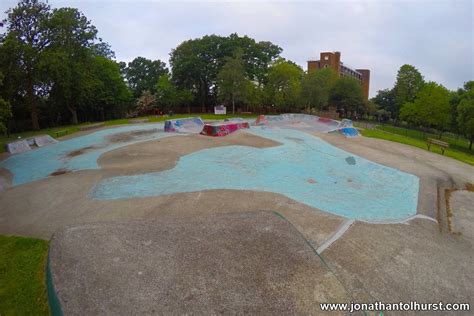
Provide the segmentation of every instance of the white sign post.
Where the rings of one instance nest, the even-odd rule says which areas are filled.
[[[219,105],[214,107],[214,111],[216,115],[226,115],[226,107],[222,105]]]

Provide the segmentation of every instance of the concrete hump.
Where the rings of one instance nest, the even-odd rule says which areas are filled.
[[[31,150],[31,148],[27,140],[26,139],[22,139],[24,140],[21,140],[9,143],[6,145],[6,149],[8,153],[15,154],[25,152]]]
[[[56,143],[58,142],[58,141],[49,135],[42,135],[38,136],[35,136],[34,139],[34,143],[39,147],[41,147]]]
[[[319,310],[319,301],[344,301],[350,299],[344,289],[300,233],[285,219],[273,212],[251,212],[206,216],[191,220],[137,221],[118,223],[95,223],[66,227],[56,232],[51,240],[47,270],[49,299],[53,314],[77,315],[100,314],[119,315],[142,314],[285,314],[316,314]]]
[[[164,130],[166,132],[190,133],[197,134],[201,132],[204,126],[204,123],[200,117],[190,117],[188,118],[184,118],[168,120],[165,121]]]

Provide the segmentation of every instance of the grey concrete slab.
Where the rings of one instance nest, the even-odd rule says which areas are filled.
[[[247,313],[270,314],[318,314],[320,302],[346,302],[351,300],[345,289],[299,232],[284,218],[273,212],[250,212],[207,216],[191,220],[151,221],[137,221],[117,223],[97,223],[66,227],[55,233],[50,244],[50,270],[54,287],[62,309],[65,315],[198,314],[238,314]]]
[[[470,303],[472,308],[474,301],[474,249],[471,243],[457,236],[446,233],[440,233],[436,223],[420,219],[415,219],[406,224],[384,225],[378,225],[356,222],[347,232],[322,254],[324,259],[356,299],[361,302],[371,302],[375,301],[390,302],[407,302],[414,301],[426,303]]]
[[[453,192],[452,192],[449,200],[450,204],[450,209],[452,213],[451,222],[451,228],[453,232],[461,237],[474,243],[474,192],[466,190],[458,190]]]

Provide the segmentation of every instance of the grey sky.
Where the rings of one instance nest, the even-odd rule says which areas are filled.
[[[466,81],[474,79],[474,41],[473,0],[433,1],[352,1],[348,0],[318,1],[117,1],[98,0],[94,1],[50,0],[51,7],[71,6],[79,8],[99,30],[99,35],[111,45],[119,61],[129,61],[138,56],[168,61],[170,50],[185,40],[209,34],[227,35],[234,32],[260,40],[268,40],[282,47],[284,57],[294,61],[306,70],[306,61],[313,57],[319,58],[319,51],[342,51],[342,61],[356,68],[367,68],[371,70],[371,97],[379,90],[393,86],[398,68],[406,62],[418,68],[427,80],[434,80],[451,89],[456,89]],[[16,5],[16,1],[0,0],[1,18],[5,10]]]

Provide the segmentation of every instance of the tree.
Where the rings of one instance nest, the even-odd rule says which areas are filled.
[[[39,0],[20,0],[16,7],[7,11],[7,19],[5,20],[7,27],[7,33],[2,41],[2,45],[11,46],[16,47],[11,51],[16,53],[14,58],[18,60],[17,64],[19,73],[24,83],[32,122],[32,129],[37,130],[40,128],[38,116],[37,97],[37,93],[40,88],[40,79],[39,64],[42,57],[42,53],[49,44],[49,30],[47,26],[47,22],[50,14],[50,8],[48,4]]]
[[[106,114],[112,114],[115,112],[119,112],[117,116],[125,112],[125,106],[127,106],[131,100],[132,94],[122,78],[119,65],[115,62],[102,56],[96,56],[92,58],[90,65],[90,73],[91,77],[88,80],[90,85],[87,89],[89,93],[84,101],[85,105],[87,105],[87,110],[97,112],[100,114],[99,118],[103,121],[107,119]]]
[[[316,108],[322,110],[328,106],[329,102],[329,93],[337,78],[336,74],[329,68],[325,68],[323,69],[309,72],[304,75],[301,85],[302,87],[301,95],[303,104],[307,106],[309,111],[310,108]]]
[[[408,121],[414,124],[418,124],[425,127],[435,127],[442,131],[447,129],[450,125],[451,118],[450,117],[450,102],[449,104],[450,95],[449,91],[444,87],[434,82],[428,82],[418,92],[413,102],[408,102],[404,104],[400,112],[400,118]]]
[[[382,111],[380,116],[386,118],[388,113],[388,118],[396,119],[399,113],[399,109],[397,106],[395,99],[395,93],[394,89],[387,89],[383,90],[379,90],[376,95],[372,100]]]
[[[267,101],[279,110],[290,111],[293,109],[299,109],[300,107],[301,80],[303,76],[303,70],[297,65],[289,61],[282,60],[276,62],[270,67],[268,75],[268,82],[265,88],[265,92]]]
[[[153,107],[155,105],[156,99],[154,95],[149,91],[145,90],[142,94],[137,100],[136,104],[136,108],[139,113],[142,114],[148,113]]]
[[[168,74],[168,70],[165,63],[159,60],[152,60],[142,57],[136,57],[133,61],[128,63],[128,65],[125,69],[126,78],[131,89],[135,97],[139,97],[143,92],[145,90],[154,91],[159,77],[165,74]]]
[[[391,111],[393,116],[397,118],[400,110],[403,105],[408,102],[413,102],[417,94],[424,85],[424,81],[423,77],[419,71],[415,67],[411,65],[405,64],[398,70],[396,82],[394,87],[395,101],[395,107]]]
[[[461,100],[457,107],[457,121],[460,132],[464,134],[469,140],[469,148],[471,151],[474,138],[474,81],[470,81],[464,84],[464,91],[461,90]]]
[[[259,84],[261,86],[267,81],[269,65],[280,55],[281,48],[269,42],[258,42],[246,36],[241,37],[236,34],[232,34],[227,37],[212,35],[186,41],[182,43],[171,52],[170,57],[170,62],[172,69],[172,80],[179,88],[188,90],[194,94],[201,107],[201,112],[206,112],[208,103],[215,102],[217,95],[217,89],[218,73],[227,61],[227,58],[231,58],[237,49],[241,49],[244,62],[245,74],[248,79]]]
[[[87,89],[91,87],[93,83],[88,82],[91,78],[89,69],[93,54],[97,35],[97,29],[87,19],[81,12],[73,8],[62,8],[54,10],[48,23],[51,31],[51,43],[45,52],[45,58],[43,64],[43,68],[49,75],[53,91],[52,96],[60,99],[71,115],[73,125],[78,123],[78,116],[77,112],[87,93]]]
[[[0,133],[7,131],[7,122],[11,117],[12,116],[10,104],[2,98],[0,96]],[[0,86],[2,85],[3,79],[3,75],[0,71]]]
[[[337,107],[338,110],[342,112],[346,116],[357,117],[357,115],[365,113],[365,104],[363,92],[360,83],[356,80],[352,78],[348,77],[338,78],[330,93],[330,102]]]
[[[240,101],[245,102],[248,92],[249,80],[245,76],[244,62],[242,58],[242,50],[238,49],[232,58],[228,58],[227,61],[218,73],[218,84],[219,94],[222,100],[231,102],[232,106],[232,114],[235,114],[235,102]]]
[[[183,90],[178,89],[170,79],[169,74],[163,74],[158,80],[156,87],[156,100],[159,107],[165,112],[172,110],[174,110],[176,106],[184,104],[188,104],[188,113],[190,113],[190,109],[189,104],[192,100],[192,95],[189,91]]]

